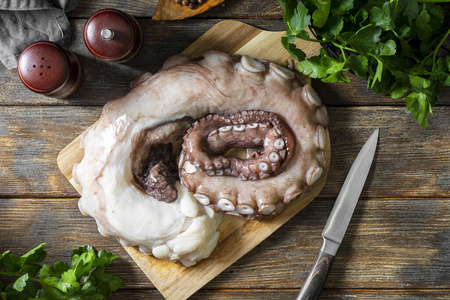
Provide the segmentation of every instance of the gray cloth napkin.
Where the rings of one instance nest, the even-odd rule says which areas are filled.
[[[37,41],[51,41],[62,46],[68,45],[70,38],[70,25],[65,13],[75,8],[79,0],[0,0],[0,70],[16,68],[18,58],[23,50],[30,44]]]

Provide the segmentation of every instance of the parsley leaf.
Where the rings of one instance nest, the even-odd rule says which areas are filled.
[[[290,22],[291,26],[291,30],[295,33],[301,30],[307,26],[310,22],[310,17],[307,13],[308,11],[302,2],[297,2],[297,6],[293,9],[293,15],[291,18]]]
[[[116,257],[116,256],[104,250],[98,251],[93,247],[89,245],[73,250],[71,257],[72,259],[71,266],[65,262],[58,261],[52,266],[46,264],[40,265],[47,255],[44,249],[44,244],[42,244],[20,257],[7,251],[0,255],[0,274],[18,277],[15,281],[4,288],[0,285],[0,299],[22,299],[26,300],[32,298],[55,300],[64,299],[106,299],[124,283],[118,276],[105,272],[105,266],[109,265]]]
[[[376,6],[371,10],[371,15],[370,19],[375,25],[380,27],[384,30],[390,30],[394,28],[392,24],[390,4],[389,2],[385,2],[381,8]]]
[[[328,40],[330,40],[339,35],[339,34],[343,28],[344,24],[344,21],[342,16],[338,16],[334,15],[329,17],[327,21],[323,27],[317,30],[317,33],[322,36]]]
[[[396,8],[395,6],[396,11],[401,13],[403,17],[405,15],[408,19],[408,24],[412,20],[416,19],[419,13],[419,4],[415,1],[407,1],[397,0],[395,1],[394,1]]]
[[[440,82],[442,85],[446,86],[450,86],[450,57],[446,56],[445,58],[439,58],[435,64],[434,63],[433,68],[431,74],[431,80],[435,80]]]
[[[294,60],[301,61],[305,59],[306,57],[306,53],[301,50],[302,49],[297,48],[295,44],[291,43],[289,43],[289,38],[287,37],[282,37],[281,40],[281,42],[285,49],[287,50]]]
[[[283,18],[286,21],[291,32],[295,34],[300,30],[308,26],[310,22],[310,16],[307,9],[303,3],[296,0],[278,0],[278,1],[284,9],[285,11]]]
[[[431,26],[429,24],[430,20],[430,16],[428,12],[424,9],[420,14],[415,20],[415,26],[418,38],[421,40],[425,40],[429,38],[431,36],[432,32]]]
[[[22,292],[26,285],[29,278],[28,273],[25,274],[21,276],[15,281],[13,285],[13,289],[14,289],[19,292]]]
[[[407,85],[402,85],[401,83],[397,82],[395,82],[391,88],[391,97],[395,99],[397,99],[403,97],[409,90],[409,86]]]
[[[348,67],[355,72],[356,75],[362,78],[367,78],[368,61],[367,57],[361,55],[357,55],[353,54],[348,57],[347,62]]]
[[[331,11],[332,11],[334,15],[342,15],[344,14],[353,8],[353,0],[341,0],[337,1],[332,1],[332,6]]]
[[[313,25],[320,28],[324,26],[328,18],[330,11],[331,0],[314,0],[316,1],[311,1],[317,8],[314,12],[312,16],[313,20]]]
[[[300,63],[297,67],[298,70],[306,75],[308,75],[313,78],[321,78],[326,77],[334,72],[341,70],[343,66],[339,67],[341,62],[327,55],[325,49],[321,49],[321,55],[312,57]]]
[[[421,92],[417,93],[418,92],[413,92],[408,95],[404,98],[406,102],[407,109],[413,114],[413,116],[422,127],[425,127],[427,123],[427,116],[429,112],[432,116],[431,106],[427,98],[426,94]]]
[[[348,39],[348,44],[354,48],[358,52],[362,54],[367,53],[373,52],[377,48],[377,44],[380,40],[381,28],[378,27],[371,24],[368,25],[360,29],[353,35]]]
[[[324,57],[316,56],[308,59],[300,63],[297,67],[298,70],[306,75],[308,75],[313,78],[322,78],[327,76],[328,74],[327,72],[328,66]]]
[[[22,267],[20,271],[26,272],[31,276],[35,276],[35,275],[41,268],[41,267],[40,263],[45,259],[47,254],[44,250],[44,248],[43,248],[45,244],[41,244],[24,255],[20,257],[19,262],[20,266]]]
[[[396,44],[393,40],[389,40],[385,42],[380,44],[382,50],[381,51],[380,56],[388,56],[395,55],[396,53]]]

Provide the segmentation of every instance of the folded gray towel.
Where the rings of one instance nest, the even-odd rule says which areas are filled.
[[[65,13],[75,8],[79,0],[0,0],[0,70],[16,68],[18,58],[23,50],[31,43],[44,40],[54,42],[62,46],[67,46],[70,40],[70,25]]]

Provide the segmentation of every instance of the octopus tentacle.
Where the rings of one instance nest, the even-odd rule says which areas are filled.
[[[117,236],[124,245],[137,245],[144,253],[190,265],[210,254],[218,239],[217,229],[221,221],[221,211],[249,217],[276,213],[297,196],[308,191],[321,175],[326,164],[326,128],[328,124],[328,113],[317,93],[296,74],[290,70],[265,60],[257,60],[247,56],[231,55],[215,51],[208,51],[198,60],[192,61],[183,56],[176,56],[168,60],[161,71],[153,75],[147,74],[136,80],[128,94],[105,105],[100,120],[85,133],[83,138],[84,158],[74,169],[74,177],[81,183],[83,193],[78,205],[82,212],[95,218],[100,232],[106,236]],[[245,159],[226,155],[222,152],[231,147],[245,147],[249,154]],[[179,182],[174,173],[174,157],[182,147],[178,168]],[[193,121],[199,119],[186,136],[182,146],[180,141]]]
[[[292,134],[285,124],[280,120],[276,114],[267,112],[254,110],[240,112],[236,114],[209,115],[195,122],[185,135],[182,147],[183,151],[181,159],[183,165],[186,161],[195,166],[199,171],[204,172],[209,176],[232,176],[237,177],[241,180],[257,180],[277,175],[288,162],[295,148],[295,143]],[[251,147],[259,147],[264,146],[263,151],[246,160],[234,157],[224,157],[224,153],[228,148]]]
[[[149,195],[160,201],[171,202],[175,201],[179,197],[174,183],[178,180],[178,170],[175,158],[179,155],[180,150],[173,151],[172,143],[176,142],[182,138],[182,133],[190,127],[192,121],[188,119],[183,119],[178,121],[164,124],[151,128],[143,130],[134,136],[132,140],[133,146],[131,154],[131,163],[132,161],[131,171],[135,182],[138,188],[141,188]]]

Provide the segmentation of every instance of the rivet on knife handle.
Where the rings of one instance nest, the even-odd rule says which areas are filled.
[[[295,300],[318,299],[326,278],[332,262],[334,258],[334,256],[324,252],[320,251],[316,261],[300,292]]]

